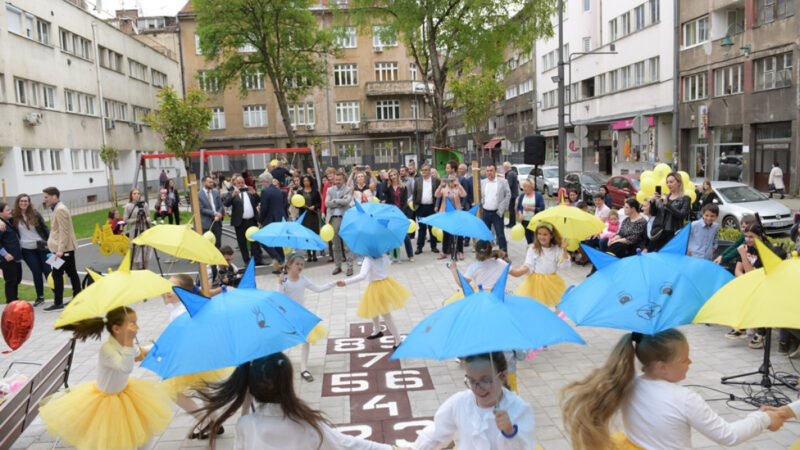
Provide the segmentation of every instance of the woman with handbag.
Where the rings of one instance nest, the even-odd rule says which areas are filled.
[[[655,217],[650,234],[652,248],[656,251],[662,248],[683,226],[685,222],[689,218],[691,203],[691,199],[685,195],[681,176],[677,172],[673,172],[666,176],[666,182],[669,192],[666,196],[657,191],[651,198],[651,211]]]
[[[12,214],[12,224],[16,229],[20,238],[23,259],[32,273],[37,297],[33,304],[34,308],[44,302],[44,281],[51,272],[51,267],[46,263],[48,250],[47,243],[49,236],[49,230],[43,217],[35,208],[29,196],[23,193],[16,197]]]

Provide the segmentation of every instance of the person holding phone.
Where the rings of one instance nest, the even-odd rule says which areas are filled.
[[[669,190],[668,194],[662,196],[661,186],[656,186],[656,192],[650,199],[651,203],[650,212],[656,217],[651,230],[651,245],[655,252],[660,249],[682,228],[690,213],[691,199],[684,194],[683,182],[681,176],[675,171],[666,176],[666,183]]]

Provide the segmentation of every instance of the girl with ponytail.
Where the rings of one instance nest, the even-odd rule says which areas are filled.
[[[204,415],[200,422],[211,421],[209,446],[213,449],[217,435],[216,430],[251,397],[260,404],[255,413],[243,416],[237,421],[235,448],[258,450],[266,448],[305,449],[331,450],[336,449],[393,450],[392,446],[358,439],[336,431],[323,413],[312,408],[294,393],[292,366],[285,354],[278,352],[238,366],[226,381],[210,385],[209,389],[199,392],[206,405],[202,410]]]
[[[164,431],[172,419],[172,409],[168,396],[155,381],[130,377],[136,360],[141,360],[139,349],[134,343],[138,329],[136,313],[129,307],[120,307],[108,312],[105,317],[84,320],[64,327],[63,329],[73,331],[74,338],[85,341],[89,337],[99,339],[105,329],[112,335],[100,349],[97,381],[87,382],[58,393],[43,400],[39,412],[49,433],[62,438],[78,449],[132,449],[146,445],[153,436]]]
[[[684,379],[691,363],[688,343],[681,331],[670,329],[653,335],[627,334],[622,337],[603,366],[595,370],[582,380],[568,384],[562,391],[562,416],[574,449],[581,450],[630,449],[691,449],[691,428],[695,428],[708,438],[720,445],[733,446],[757,435],[766,429],[776,431],[786,418],[776,411],[756,411],[735,422],[729,423],[715,413],[701,396],[692,390],[676,384]],[[625,433],[609,434],[609,422],[617,410],[621,410]],[[642,364],[642,376],[635,375],[635,358]],[[793,411],[800,412],[800,400],[791,405]]]

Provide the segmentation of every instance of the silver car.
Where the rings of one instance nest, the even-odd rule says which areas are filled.
[[[743,214],[759,214],[765,233],[770,234],[781,234],[789,231],[793,224],[793,216],[791,210],[780,202],[770,199],[752,187],[741,183],[730,181],[712,181],[712,188],[717,194],[719,201],[720,214],[717,220],[721,227],[739,229]]]
[[[559,181],[558,178],[558,166],[543,166],[539,168],[539,172],[535,179],[535,185],[537,190],[541,192],[546,196],[554,196],[557,194]],[[529,174],[527,178],[533,180],[533,174]]]

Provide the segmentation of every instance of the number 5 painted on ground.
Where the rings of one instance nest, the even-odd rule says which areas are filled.
[[[369,386],[368,380],[358,380],[353,378],[365,377],[368,376],[368,372],[359,372],[355,373],[342,373],[332,374],[331,379],[331,393],[347,393],[362,392],[368,390]]]

